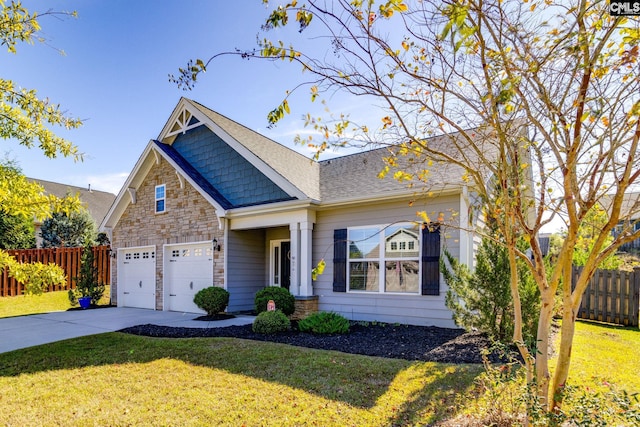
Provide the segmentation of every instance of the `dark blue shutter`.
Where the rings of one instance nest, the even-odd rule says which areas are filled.
[[[422,268],[422,295],[439,295],[440,275],[439,271],[440,245],[440,227],[436,224],[429,225],[425,224],[422,230],[422,246],[421,250]]]
[[[333,292],[346,292],[347,247],[347,229],[338,229],[334,231],[334,247],[333,270]]]

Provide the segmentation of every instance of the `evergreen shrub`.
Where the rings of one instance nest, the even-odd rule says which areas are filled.
[[[276,310],[274,311],[264,311],[257,316],[253,322],[252,329],[255,333],[270,335],[284,332],[290,330],[291,326],[290,320],[288,318],[281,310]]]
[[[302,332],[308,332],[316,334],[343,334],[348,333],[350,325],[348,319],[341,315],[333,312],[318,312],[312,314],[298,322],[298,329]]]
[[[230,295],[228,291],[219,287],[211,286],[198,291],[194,297],[194,303],[201,309],[207,312],[207,316],[213,316],[224,311],[228,304]]]
[[[259,314],[267,310],[267,304],[269,300],[273,300],[277,310],[281,310],[287,317],[293,314],[295,310],[295,297],[286,289],[281,287],[273,286],[262,289],[257,292],[254,300],[255,306],[255,311]]]

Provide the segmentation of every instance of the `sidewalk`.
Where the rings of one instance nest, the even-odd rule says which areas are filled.
[[[64,311],[6,318],[0,319],[0,353],[77,337],[115,331],[128,327],[144,324],[151,324],[165,326],[201,328],[207,328],[251,324],[255,317],[246,315],[239,315],[235,318],[211,322],[193,320],[203,314],[174,312],[132,308],[112,307],[86,310]]]

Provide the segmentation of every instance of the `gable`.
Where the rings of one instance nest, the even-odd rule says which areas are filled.
[[[247,206],[296,199],[288,194],[251,163],[236,151],[206,126],[198,126],[177,135],[171,147],[194,169],[234,207]]]

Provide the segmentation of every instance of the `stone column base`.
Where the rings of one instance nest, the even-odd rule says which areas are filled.
[[[318,296],[295,296],[295,311],[291,316],[291,320],[300,320],[308,316],[313,313],[318,312]]]

